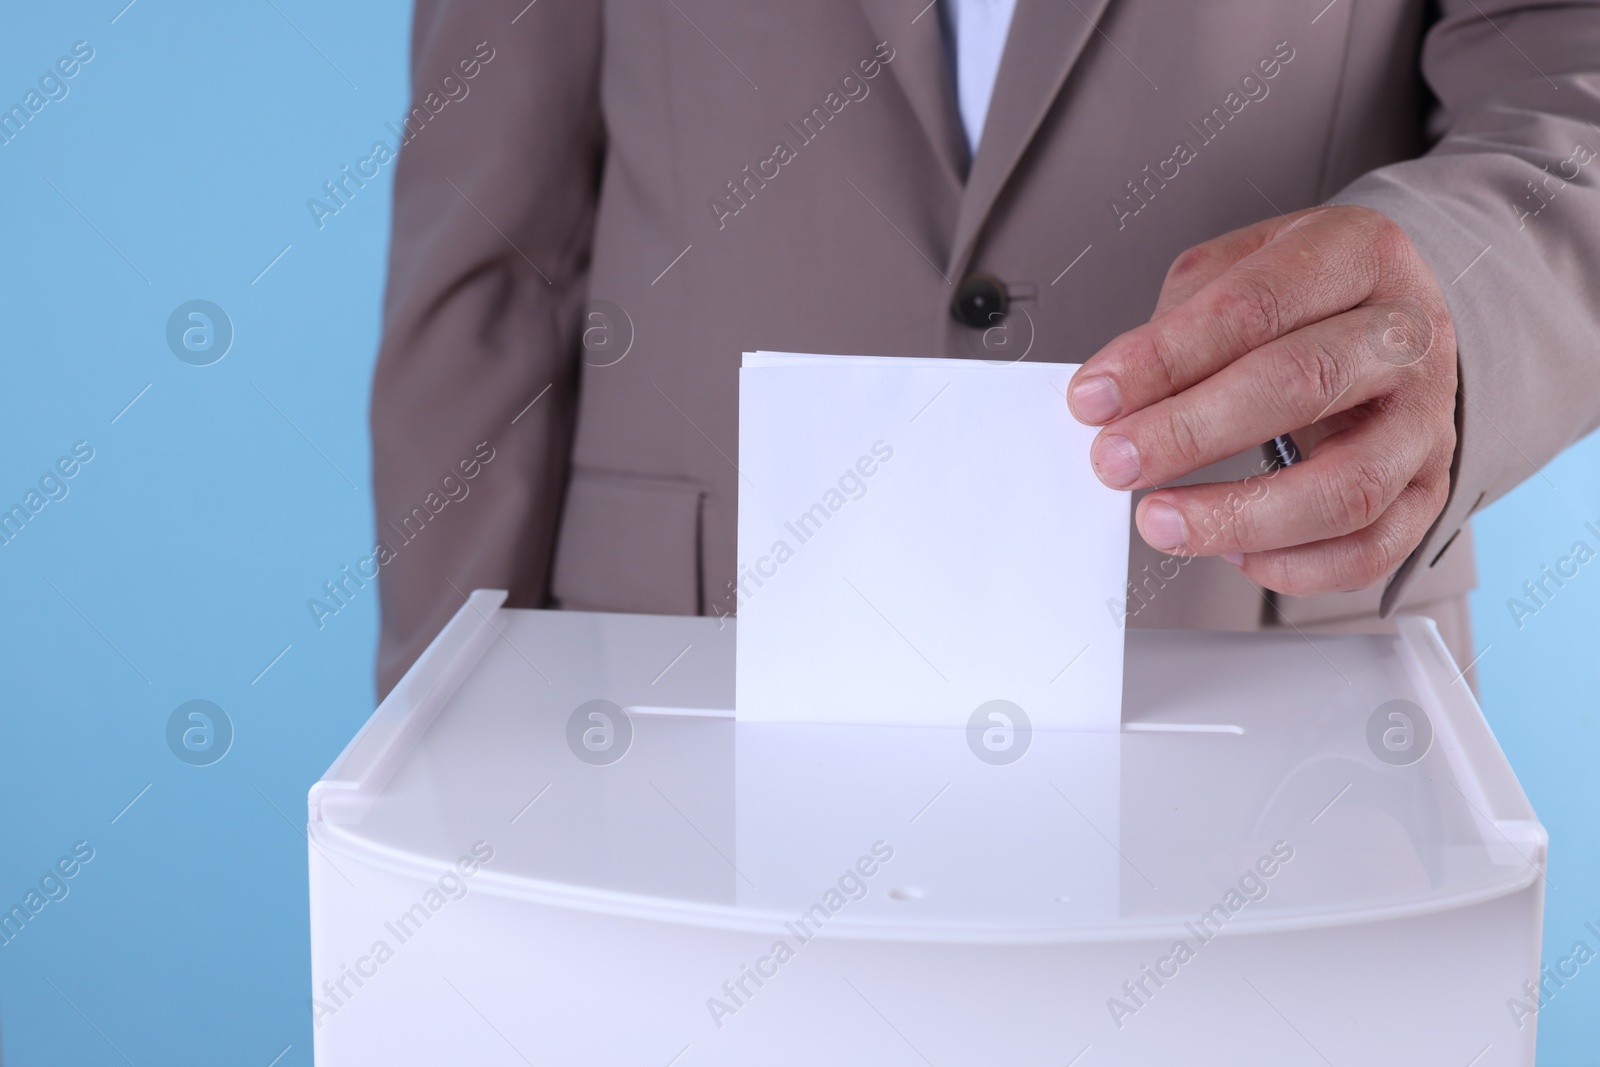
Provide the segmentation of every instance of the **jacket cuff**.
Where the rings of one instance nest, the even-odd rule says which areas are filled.
[[[1421,575],[1465,541],[1460,536],[1470,516],[1502,485],[1504,453],[1517,454],[1479,398],[1496,395],[1491,364],[1496,330],[1483,317],[1504,312],[1500,301],[1516,287],[1494,281],[1505,265],[1495,260],[1492,244],[1465,228],[1436,201],[1412,191],[1381,170],[1363,177],[1329,200],[1331,204],[1363,206],[1379,211],[1400,225],[1434,273],[1451,318],[1457,344],[1456,447],[1451,466],[1449,495],[1443,509],[1418,546],[1388,579],[1380,603],[1380,616],[1389,617]],[[1522,476],[1537,469],[1530,459]],[[1498,286],[1499,299],[1488,295]]]

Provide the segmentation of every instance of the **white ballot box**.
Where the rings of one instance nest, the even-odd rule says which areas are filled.
[[[734,720],[734,620],[507,610],[502,592],[477,591],[309,793],[310,895],[316,1063],[322,1067],[456,1063],[755,1067],[1051,1065],[1532,1065],[1547,837],[1430,621],[1402,619],[1399,636],[1129,632],[1121,731],[1030,730],[998,707],[963,728]]]

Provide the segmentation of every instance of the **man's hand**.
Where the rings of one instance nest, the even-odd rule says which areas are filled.
[[[1081,422],[1104,427],[1092,446],[1091,461],[1100,480],[1117,490],[1160,486],[1282,434],[1309,428],[1301,445],[1316,439],[1304,461],[1264,479],[1169,488],[1150,493],[1138,507],[1138,529],[1150,546],[1174,554],[1222,555],[1267,588],[1298,596],[1368,587],[1393,572],[1420,542],[1446,503],[1455,440],[1456,347],[1451,322],[1432,271],[1397,224],[1372,209],[1338,206],[1313,209],[1234,231],[1182,253],[1170,267],[1152,321],[1115,339],[1086,362],[1068,388],[1069,407]]]

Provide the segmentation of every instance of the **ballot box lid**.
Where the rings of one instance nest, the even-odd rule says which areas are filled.
[[[1402,618],[1397,635],[1129,631],[1122,730],[1097,734],[1034,730],[1000,703],[967,723],[922,727],[738,722],[733,716],[735,620],[508,609],[500,591],[476,591],[309,794],[313,864],[357,861],[432,880],[473,855],[473,888],[536,905],[735,930],[776,930],[807,915],[829,937],[1012,944],[1316,928],[1421,915],[1485,901],[1523,889],[1542,877],[1548,839],[1430,620]]]

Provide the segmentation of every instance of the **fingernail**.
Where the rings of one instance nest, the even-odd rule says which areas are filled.
[[[1120,489],[1127,487],[1137,480],[1140,474],[1138,451],[1130,440],[1122,436],[1112,435],[1100,439],[1094,447],[1091,456],[1093,465],[1102,481],[1110,487]]]
[[[1080,421],[1090,424],[1102,424],[1116,418],[1121,412],[1120,396],[1115,382],[1104,376],[1092,376],[1075,381],[1068,390],[1069,407]]]
[[[1169,504],[1154,502],[1146,506],[1139,524],[1147,542],[1153,547],[1164,550],[1176,549],[1185,546],[1187,539],[1186,525],[1180,512]]]
[[[1221,553],[1221,557],[1229,563],[1236,566],[1241,566],[1243,562],[1244,554],[1239,552]]]

